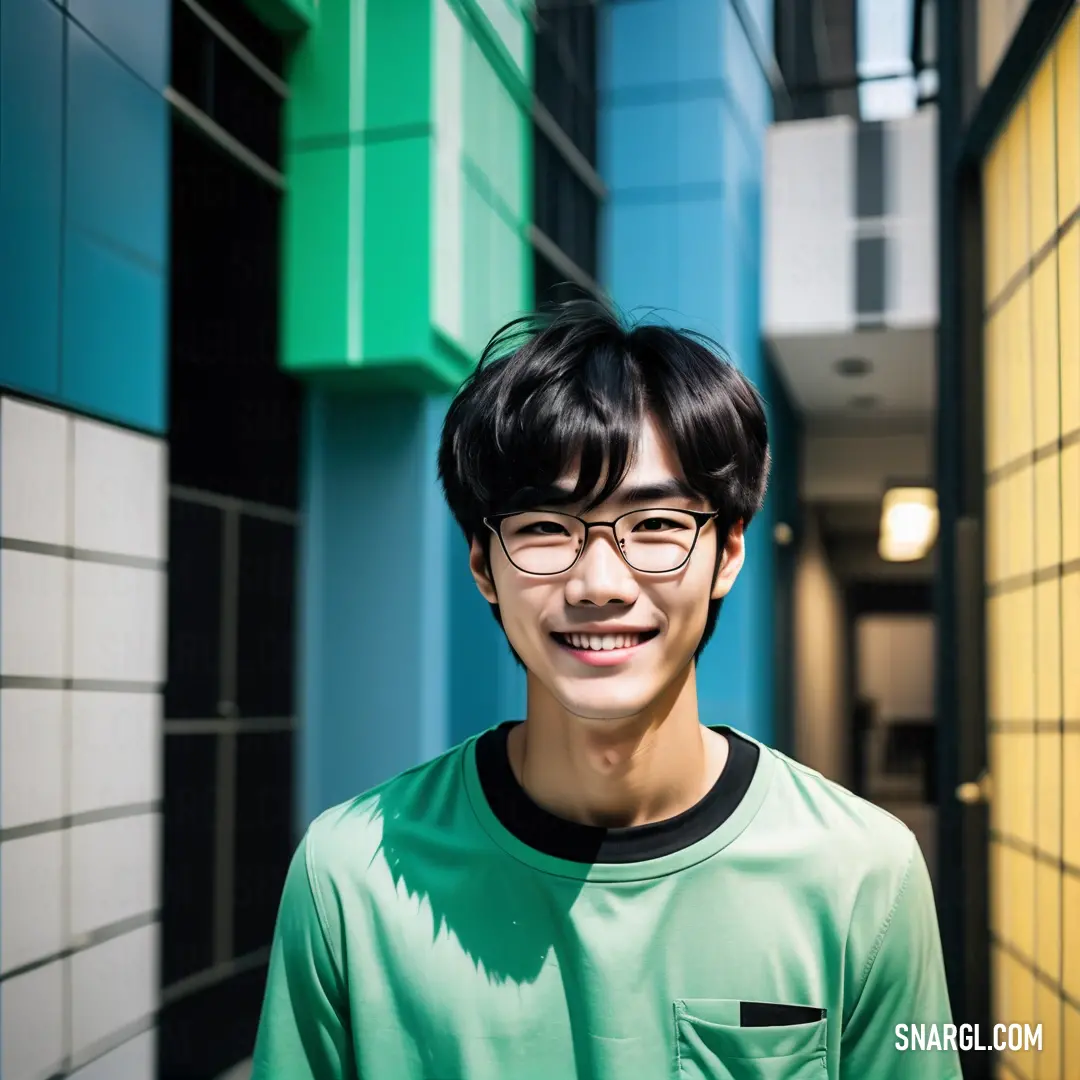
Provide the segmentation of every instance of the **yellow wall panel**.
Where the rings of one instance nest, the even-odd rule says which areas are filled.
[[[1010,946],[1029,958],[1033,958],[1034,932],[1034,868],[1031,858],[1022,854],[1013,848],[1006,846],[1004,859],[1003,896],[1004,939]]]
[[[1011,835],[1017,815],[1018,789],[1021,782],[1020,766],[1016,759],[1014,748],[1016,735],[1014,731],[1006,730],[999,735],[997,771],[994,775],[994,790],[992,802],[996,804],[996,816],[995,827],[1003,837]],[[1002,874],[998,882],[1003,886],[1008,876],[1009,855],[1007,851],[1002,854]]]
[[[1064,576],[1061,581],[1062,627],[1062,654],[1065,659],[1063,666],[1063,713],[1065,721],[1080,722],[1080,572],[1074,572]],[[1080,768],[1074,775],[1080,780]]]
[[[1010,475],[1005,484],[1008,516],[1005,537],[1007,566],[1009,577],[1033,572],[1035,559],[1035,533],[1034,466],[1026,465]]]
[[[1005,337],[1006,324],[1000,312],[995,312],[986,322],[984,333],[984,469],[989,472],[998,468],[1007,461],[1006,421],[1007,404],[1004,363],[1008,349]]]
[[[1030,140],[1027,183],[1030,194],[1030,229],[1032,250],[1037,251],[1053,238],[1057,225],[1056,205],[1057,181],[1055,170],[1056,145],[1055,126],[1055,84],[1052,58],[1040,68],[1032,82],[1029,93]]]
[[[1052,252],[1037,265],[1032,277],[1034,409],[1034,440],[1036,447],[1042,447],[1058,439],[1060,432],[1059,354],[1058,331],[1057,259]]]
[[[1061,700],[1062,686],[1060,581],[1055,579],[1038,583],[1035,588],[1036,641],[1035,645],[1036,667],[1036,686],[1035,719],[1042,721],[1058,721],[1061,716]]]
[[[1028,109],[1026,99],[1018,105],[1007,125],[1004,135],[1008,175],[1008,202],[1006,219],[1008,223],[1007,242],[1007,275],[1010,280],[1025,266],[1030,254],[1028,173]]]
[[[1034,845],[1036,837],[1035,832],[1035,735],[1029,731],[1017,731],[1011,734],[1009,747],[1012,757],[1010,768],[1010,778],[1012,783],[1010,816],[1003,823],[1004,832],[1025,844]]]
[[[1036,983],[1036,1010],[1035,1023],[1040,1024],[1042,1028],[1042,1038],[1041,1049],[1035,1053],[1036,1065],[1034,1080],[1062,1080],[1063,1041],[1061,999],[1057,993],[1042,983]]]
[[[1055,50],[1055,63],[1057,98],[1056,105],[1058,195],[1058,218],[1061,223],[1080,205],[1080,18],[1075,10],[1062,32]]]
[[[1080,1010],[1066,1003],[1064,1007],[1063,1021],[1064,1033],[1063,1042],[1064,1046],[1063,1077],[1080,1077]]]
[[[1036,901],[1037,905],[1036,960],[1039,969],[1056,980],[1059,978],[1061,959],[1061,869],[1040,861],[1036,866]]]
[[[1041,852],[1056,859],[1061,858],[1062,776],[1062,735],[1060,730],[1054,731],[1044,730],[1036,733],[1036,845]]]
[[[1010,642],[1009,652],[1003,660],[1009,667],[1007,720],[1029,722],[1034,714],[1034,595],[1032,588],[1022,588],[1008,594],[1008,631]]]
[[[1060,457],[1062,505],[1061,509],[1062,531],[1062,562],[1068,564],[1080,558],[1080,443],[1073,443],[1062,450]]]
[[[1080,730],[1065,730],[1063,737],[1062,748],[1064,779],[1062,796],[1063,814],[1062,858],[1065,864],[1080,874]]]
[[[1002,578],[1003,551],[1001,542],[1002,532],[1002,518],[1003,510],[1001,494],[1001,484],[991,482],[985,490],[985,570],[987,581],[994,584]]]
[[[1015,475],[1010,473],[998,482],[998,520],[997,541],[999,556],[1000,579],[1004,580],[1014,574],[1014,565],[1019,561],[1015,535],[1018,529],[1013,510],[1017,500]]]
[[[1005,694],[1003,675],[1007,668],[1004,656],[1002,598],[998,596],[992,596],[987,600],[985,615],[987,686],[987,716],[992,721],[999,721],[1004,718]],[[989,740],[992,745],[997,736],[991,733]]]
[[[1004,870],[1003,845],[992,839],[989,844],[988,865],[988,876],[989,894],[988,898],[989,920],[989,928],[992,934],[998,937],[1004,937],[1003,898],[1003,878]]]
[[[1008,210],[1008,185],[1007,159],[1003,142],[999,140],[987,156],[983,169],[984,277],[984,295],[987,303],[996,298],[1003,288],[1008,278],[1006,236],[1004,227]]]
[[[1063,435],[1080,430],[1080,224],[1074,223],[1060,240],[1058,250],[1059,299],[1058,303],[1060,363],[1061,428]]]
[[[984,467],[990,475],[1009,465],[1003,478],[985,486],[986,580],[1011,584],[985,601],[988,719],[1006,726],[988,732],[988,757],[995,788],[990,813],[992,831],[1021,847],[1034,846],[1044,858],[1036,859],[1008,843],[990,842],[990,916],[992,932],[1080,1001],[1080,876],[1062,872],[1059,859],[1080,869],[1080,729],[1060,731],[1059,719],[1080,721],[1080,571],[1058,577],[1058,568],[1080,559],[1080,442],[1070,446],[1070,432],[1080,432],[1080,225],[1073,224],[1055,251],[1057,229],[1080,205],[1080,14],[1078,10],[1004,127],[983,166],[985,305],[995,309],[984,325]],[[1028,1080],[1080,1080],[1080,1011],[1071,1010],[1063,1026],[1060,994],[1010,954],[991,948],[995,1021],[1042,1023],[1043,1052],[1008,1053],[1003,1063]],[[1016,579],[1038,572],[1052,578],[1017,589]],[[1029,729],[1033,719],[1045,726],[1036,733]]]
[[[1035,569],[1045,569],[1058,566],[1061,558],[1061,506],[1060,461],[1058,453],[1037,461],[1034,468],[1035,506]]]
[[[1033,1023],[1035,1011],[1035,979],[1033,973],[1015,959],[1010,957],[1008,962],[1009,970],[1009,984],[1010,1012],[1001,1016],[999,1021],[1007,1023]],[[1019,1070],[1021,1076],[1029,1078],[1034,1076],[1034,1052],[1030,1050],[1011,1051],[1006,1050],[1002,1056]]]
[[[1032,375],[1031,298],[1030,280],[1026,279],[1016,289],[1005,306],[1009,338],[1009,345],[1004,360],[1008,398],[1007,415],[1008,429],[1007,433],[1008,459],[1012,460],[1034,450],[1034,417]]]
[[[1011,1010],[1012,988],[1010,977],[1012,960],[1002,948],[992,945],[990,953],[991,1006],[994,1018],[1012,1016]]]
[[[1080,878],[1067,872],[1063,878],[1062,907],[1063,962],[1062,977],[1062,986],[1065,992],[1075,1000],[1080,1000]]]

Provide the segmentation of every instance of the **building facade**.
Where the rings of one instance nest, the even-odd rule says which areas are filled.
[[[214,1078],[250,1054],[280,887],[299,832],[315,814],[497,722],[524,714],[524,678],[468,572],[465,544],[443,505],[435,477],[435,445],[449,398],[497,327],[540,302],[585,293],[703,330],[723,343],[766,395],[775,432],[774,484],[765,513],[750,528],[748,562],[701,665],[702,709],[769,742],[783,722],[790,599],[790,550],[773,543],[774,524],[797,521],[796,415],[758,340],[762,149],[771,114],[769,4],[662,0],[602,5],[555,0],[163,0],[4,0],[0,10],[0,1075],[4,1078]]]
[[[773,440],[774,470],[765,510],[748,528],[746,561],[698,667],[698,694],[704,719],[719,718],[768,742],[790,726],[790,687],[776,675],[790,668],[791,566],[788,551],[774,542],[775,524],[796,525],[798,508],[798,423],[785,387],[761,343],[762,218],[765,133],[774,117],[769,65],[772,55],[772,3],[689,3],[682,0],[647,0],[603,5],[600,57],[601,173],[609,189],[602,232],[602,277],[614,302],[629,316],[659,319],[698,330],[720,343],[765,396]]]

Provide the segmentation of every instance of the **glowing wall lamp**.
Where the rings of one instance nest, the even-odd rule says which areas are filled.
[[[879,554],[883,560],[896,562],[915,561],[927,556],[937,537],[939,517],[936,493],[933,489],[924,487],[893,487],[883,497],[879,542]]]

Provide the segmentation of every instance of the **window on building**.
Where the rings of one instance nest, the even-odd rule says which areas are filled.
[[[937,86],[935,33],[937,0],[777,0],[774,24],[776,56],[785,82],[790,106],[785,108],[785,120],[845,114],[861,120],[885,120],[904,116],[936,98]]]
[[[292,810],[294,588],[299,489],[300,388],[277,368],[284,50],[281,41],[254,18],[241,0],[174,0],[172,7],[171,263],[170,274],[170,503],[167,689],[165,695],[164,821],[162,859],[162,1001],[158,1045],[160,1080],[216,1076],[251,1053],[276,910],[293,845]]]
[[[569,294],[598,292],[598,225],[603,186],[597,171],[596,4],[587,1],[567,4],[567,0],[542,0],[537,4],[535,41],[534,180],[534,220],[538,238],[534,263],[534,283],[537,302],[549,302]]]

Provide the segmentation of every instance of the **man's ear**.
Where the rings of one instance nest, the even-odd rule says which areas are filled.
[[[744,528],[743,521],[738,521],[729,531],[722,555],[721,564],[716,576],[710,598],[715,601],[726,596],[732,587],[743,565],[745,555]]]
[[[498,603],[497,594],[491,573],[488,553],[485,547],[485,542],[475,536],[470,543],[469,565],[476,584],[484,599],[493,604]]]

